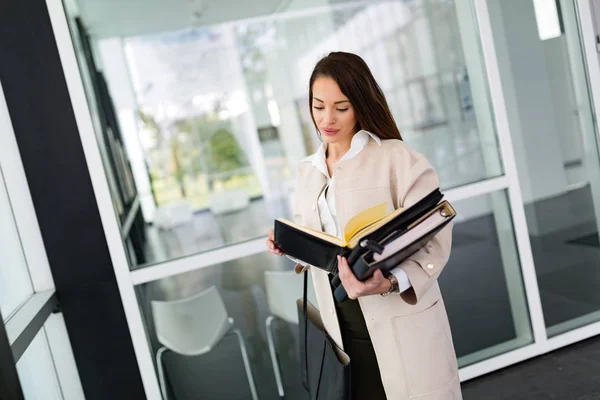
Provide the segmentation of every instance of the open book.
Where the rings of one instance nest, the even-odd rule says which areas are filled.
[[[275,243],[285,254],[306,264],[315,266],[333,274],[337,273],[337,254],[346,257],[351,267],[362,256],[366,260],[380,261],[382,255],[388,254],[390,250],[386,251],[386,245],[406,234],[401,250],[396,246],[396,252],[402,250],[404,255],[408,246],[415,251],[423,245],[455,216],[455,212],[447,201],[440,202],[444,195],[437,189],[419,201],[406,209],[401,208],[386,214],[386,204],[384,203],[365,210],[353,217],[344,228],[343,239],[299,225],[281,218],[275,220]],[[435,220],[426,218],[435,214]]]

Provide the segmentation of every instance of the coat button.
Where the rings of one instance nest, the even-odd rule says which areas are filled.
[[[333,308],[330,308],[329,311],[332,315],[334,312]]]
[[[317,208],[316,205],[313,205],[312,208],[313,211],[316,211]]]
[[[429,269],[433,269],[434,267],[434,265],[432,264],[427,264],[427,268]]]
[[[337,166],[337,170],[341,170],[343,168],[341,166]]]

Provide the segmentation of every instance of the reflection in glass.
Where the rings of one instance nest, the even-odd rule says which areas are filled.
[[[439,279],[451,324],[454,343],[461,367],[525,346],[533,341],[506,192],[501,191],[453,203],[458,213],[454,230],[453,247],[450,261]],[[295,300],[302,297],[302,276],[294,275],[292,262],[286,258],[262,253],[137,286],[136,288],[153,354],[157,353],[162,346],[156,334],[162,329],[155,324],[156,313],[152,309],[152,301],[180,301],[185,304],[210,292],[216,293],[224,302],[226,314],[233,319],[233,327],[239,329],[245,341],[259,398],[277,397],[277,389],[275,368],[279,368],[283,390],[287,397],[303,393],[299,376],[297,320],[291,316],[296,310]],[[250,398],[250,392],[239,340],[234,334],[225,337],[208,352],[193,356],[169,352],[163,355],[165,374],[176,399],[178,393],[201,393],[209,398]],[[204,306],[196,305],[185,312],[185,318],[191,321],[201,315]],[[171,334],[178,336],[177,330],[188,329],[188,325],[171,324]],[[276,356],[276,364],[271,357],[269,342],[273,343]],[[240,385],[226,384],[232,379]],[[187,332],[178,332],[182,337]]]
[[[524,346],[533,342],[533,338],[513,229],[511,214],[505,191],[501,191],[464,200],[452,202],[457,214],[453,231],[453,241],[450,259],[439,279],[450,322],[459,368]]]
[[[137,286],[136,288],[153,354],[156,355],[166,342],[173,351],[164,352],[161,357],[166,383],[175,398],[187,398],[186,393],[200,393],[206,399],[252,398],[248,375],[252,373],[259,398],[276,398],[278,392],[273,364],[269,350],[268,334],[272,334],[286,398],[293,398],[302,394],[304,390],[301,386],[297,350],[298,327],[296,323],[279,318],[270,322],[272,315],[280,316],[282,307],[296,309],[295,299],[302,297],[302,276],[297,276],[293,270],[293,263],[285,257],[277,257],[267,253],[262,253]],[[299,284],[287,287],[287,304],[281,304],[281,299],[273,298],[273,291],[267,289],[273,273],[283,274]],[[222,337],[215,345],[201,351],[191,352],[185,350],[203,340],[209,332],[215,332],[215,320],[225,315],[231,318],[231,322],[224,325],[224,330],[211,335],[209,341],[217,337]],[[246,368],[242,349],[246,349],[249,364]],[[195,330],[194,341],[189,338],[189,330]],[[217,312],[210,313],[216,306]],[[222,300],[224,309],[219,305]],[[231,385],[232,380],[238,384]]]
[[[468,71],[481,69],[479,65],[468,65],[466,60],[480,57],[477,43],[470,47],[470,58],[465,57],[460,31],[475,33],[470,5],[430,0],[408,2],[399,0],[367,3],[343,2],[327,8],[298,4],[294,10],[284,10],[264,17],[244,20],[239,14],[233,22],[203,20],[202,26],[156,31],[147,28],[144,34],[120,39],[86,37],[85,23],[94,24],[95,17],[83,11],[77,34],[95,43],[98,50],[81,64],[102,71],[89,74],[107,78],[109,97],[100,96],[108,117],[97,129],[110,131],[117,148],[116,160],[126,153],[128,159],[114,166],[116,182],[121,175],[135,182],[134,201],[124,199],[122,207],[115,201],[133,268],[177,258],[264,236],[276,217],[289,217],[296,168],[301,159],[314,152],[320,143],[308,111],[308,80],[315,63],[331,50],[356,52],[368,63],[386,95],[406,142],[428,157],[438,170],[445,189],[502,174],[484,86],[472,91]],[[105,158],[110,165],[111,149],[108,145]],[[458,26],[461,19],[471,21],[469,26]],[[89,89],[94,92],[97,85],[90,79]],[[112,184],[115,195],[120,185]],[[101,134],[98,143],[107,142]],[[210,8],[222,7],[212,2]]]
[[[525,211],[546,326],[549,337],[573,329],[600,319],[600,243],[598,239],[598,224],[600,213],[600,176],[596,138],[576,17],[573,1],[557,1],[564,26],[564,33],[557,37],[540,39],[533,2],[520,2],[513,7],[500,0],[490,1],[490,16],[497,46],[500,71],[507,107],[508,117],[525,207]],[[549,2],[546,6],[553,8],[555,3]]]

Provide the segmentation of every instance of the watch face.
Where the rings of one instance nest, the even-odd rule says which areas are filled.
[[[385,292],[380,295],[385,296],[386,296],[392,293],[398,293],[399,291],[398,282],[394,275],[392,274],[391,273],[388,277],[388,279],[390,282],[390,288]]]
[[[391,293],[399,293],[399,285],[398,281],[394,275],[390,275],[390,281],[392,286],[390,290]]]

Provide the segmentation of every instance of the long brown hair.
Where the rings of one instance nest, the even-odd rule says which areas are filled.
[[[354,108],[357,121],[356,130],[366,130],[383,139],[402,139],[401,135],[382,91],[364,60],[356,54],[342,52],[331,52],[317,63],[311,75],[309,85],[309,104],[311,117],[318,132],[318,127],[312,114],[313,98],[313,84],[318,77],[328,77],[336,81],[341,91],[350,101]]]

